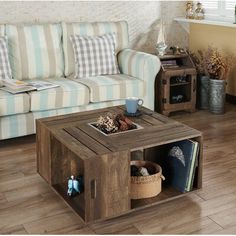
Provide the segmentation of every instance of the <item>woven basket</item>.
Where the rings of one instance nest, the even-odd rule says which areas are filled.
[[[131,165],[134,165],[138,167],[146,167],[150,175],[148,176],[131,176],[131,199],[137,199],[148,198],[153,197],[158,195],[161,191],[162,180],[165,180],[164,176],[162,175],[162,171],[161,167],[157,164],[149,161],[131,161]]]

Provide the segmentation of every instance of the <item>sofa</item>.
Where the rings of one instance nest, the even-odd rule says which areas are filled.
[[[58,87],[40,91],[34,91],[16,94],[12,94],[0,89],[0,140],[18,137],[35,133],[35,119],[46,117],[102,108],[124,104],[124,98],[134,96],[144,99],[144,106],[154,111],[154,88],[155,78],[160,68],[160,62],[157,56],[129,49],[128,24],[124,21],[119,22],[100,22],[90,23],[86,22],[72,23],[59,23],[23,25],[16,25],[8,24],[0,26],[0,36],[6,36],[8,41],[8,52],[13,79],[28,81],[39,80],[45,80],[60,85]],[[89,36],[100,35],[115,31],[117,39],[117,44],[116,53],[120,74],[96,76],[88,78],[74,79],[75,64],[72,46],[69,37],[73,34]]]

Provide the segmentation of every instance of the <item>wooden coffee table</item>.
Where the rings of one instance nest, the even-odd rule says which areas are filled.
[[[119,106],[91,111],[40,119],[36,121],[37,153],[37,171],[47,182],[79,215],[86,222],[112,217],[126,213],[155,204],[159,204],[185,195],[172,187],[163,185],[163,191],[156,197],[147,199],[135,200],[130,199],[130,159],[138,153],[142,153],[144,159],[154,161],[162,166],[165,165],[165,159],[167,155],[167,151],[166,144],[182,140],[189,139],[198,141],[200,145],[200,152],[194,182],[194,190],[202,187],[202,136],[200,132],[194,129],[159,114],[152,112],[146,108],[142,108],[143,115],[138,118],[131,118],[134,122],[143,127],[143,129],[107,136],[92,128],[88,123],[96,121],[98,117],[109,112],[119,113],[124,111],[124,106]],[[84,192],[72,198],[67,196],[67,180],[72,175],[76,176],[83,175],[84,181]]]

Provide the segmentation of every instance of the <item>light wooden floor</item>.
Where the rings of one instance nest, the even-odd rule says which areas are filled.
[[[143,210],[103,222],[92,224],[85,226],[80,219],[48,186],[36,172],[36,166],[35,145],[34,136],[27,137],[9,141],[0,142],[0,234],[40,234],[44,233],[57,234],[102,234],[106,233],[113,234],[230,234],[236,234],[236,106],[228,105],[226,115],[213,115],[206,111],[199,111],[193,114],[183,113],[172,116],[174,118],[202,131],[204,135],[204,165],[203,188],[197,194],[193,194],[161,205]]]

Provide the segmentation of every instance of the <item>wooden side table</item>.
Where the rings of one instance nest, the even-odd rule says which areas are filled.
[[[155,93],[155,110],[160,113],[169,116],[170,112],[184,110],[191,112],[195,112],[196,100],[196,70],[194,65],[189,55],[187,54],[183,54],[179,55],[165,55],[160,57],[161,63],[161,69],[157,76],[156,80]]]

